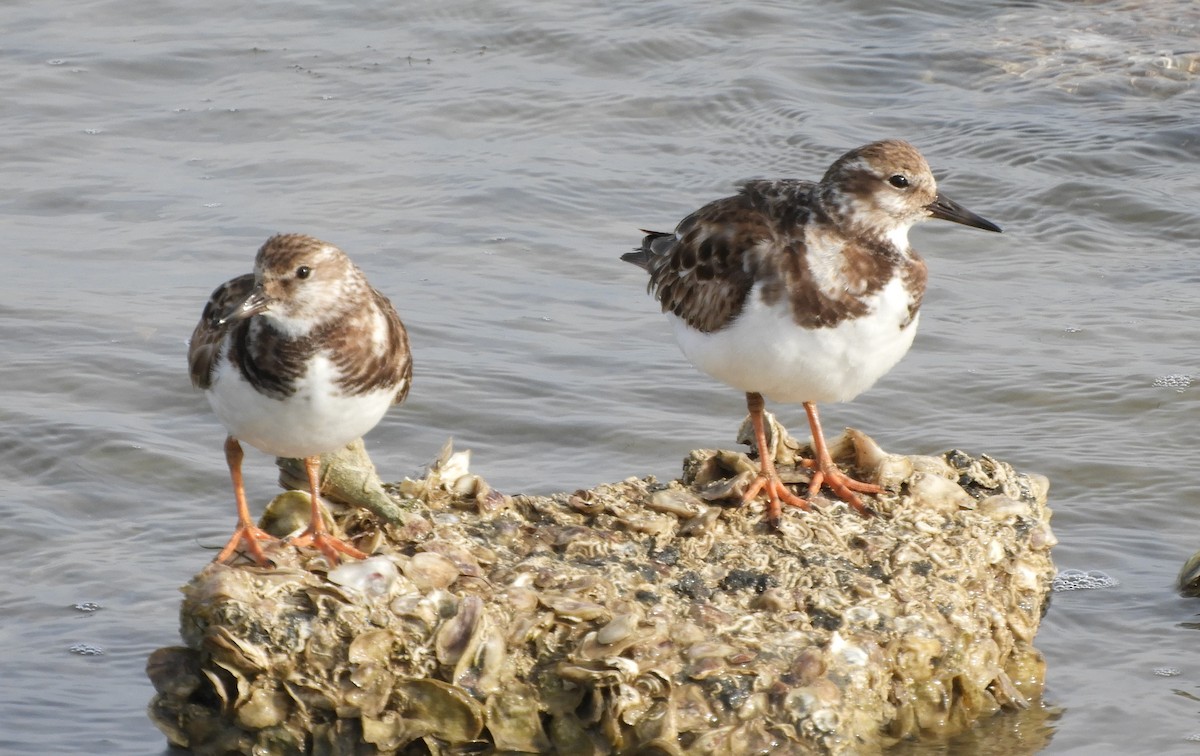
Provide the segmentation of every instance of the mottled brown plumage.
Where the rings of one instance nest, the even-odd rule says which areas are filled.
[[[864,298],[877,292],[900,271],[913,298],[912,315],[919,309],[926,281],[926,265],[919,255],[902,256],[879,234],[842,239],[841,271],[843,288],[828,291],[816,282],[806,254],[808,241],[831,235],[840,236],[837,224],[814,195],[817,183],[795,180],[759,181],[745,182],[737,195],[711,202],[683,220],[674,233],[648,232],[641,249],[622,257],[650,271],[649,290],[658,298],[664,312],[671,312],[702,333],[714,332],[730,324],[741,312],[754,284],[762,284],[761,298],[770,305],[787,298],[796,325],[807,328],[831,327],[866,312]]]
[[[260,392],[280,399],[295,391],[294,382],[302,375],[312,357],[319,352],[328,353],[338,369],[337,388],[352,396],[383,387],[398,386],[394,404],[402,403],[411,385],[412,365],[407,333],[389,299],[368,284],[356,266],[350,265],[356,279],[342,295],[342,306],[331,308],[309,333],[299,336],[289,335],[264,318],[226,319],[229,313],[249,297],[256,284],[254,274],[241,275],[219,286],[212,294],[193,333],[189,355],[189,367],[193,386],[208,390],[222,340],[228,335],[237,347],[230,352],[242,375]],[[263,262],[268,268],[289,271],[298,266],[315,238],[295,234],[274,236],[261,248],[270,252]],[[385,344],[375,347],[372,318],[378,312],[387,320]],[[302,297],[299,285],[284,277],[283,296]],[[371,298],[371,307],[354,307],[352,297]]]

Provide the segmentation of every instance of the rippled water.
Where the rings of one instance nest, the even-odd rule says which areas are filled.
[[[923,148],[948,195],[1006,227],[1001,237],[933,223],[912,234],[930,264],[931,286],[914,351],[880,384],[851,404],[824,408],[828,427],[860,426],[893,452],[932,453],[955,447],[994,455],[1051,477],[1059,568],[1104,571],[1118,586],[1057,594],[1037,641],[1050,665],[1046,709],[996,719],[958,743],[917,753],[1197,753],[1200,672],[1195,624],[1200,604],[1174,595],[1173,575],[1199,543],[1200,437],[1195,330],[1200,142],[1200,7],[1190,0],[981,4],[930,0],[695,4],[681,0],[610,2],[129,2],[9,3],[0,8],[4,269],[0,284],[0,449],[2,456],[0,750],[7,754],[164,752],[164,740],[142,713],[152,691],[141,670],[148,651],[177,641],[178,589],[227,537],[234,519],[217,422],[187,381],[185,344],[205,297],[217,283],[249,269],[255,248],[273,231],[306,231],[342,245],[396,303],[412,334],[418,375],[410,399],[367,438],[385,479],[418,472],[449,435],[474,451],[474,468],[503,491],[551,492],[644,473],[670,477],[689,448],[730,442],[745,409],[741,395],[698,374],[683,361],[636,268],[617,261],[646,228],[668,229],[687,212],[753,176],[817,177],[842,150],[882,137],[906,137]],[[246,464],[251,498],[260,506],[275,490],[272,461],[252,451]],[[791,406],[783,419],[802,430],[802,412]]]

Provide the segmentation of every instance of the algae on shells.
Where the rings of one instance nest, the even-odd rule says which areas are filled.
[[[514,753],[605,754],[855,753],[902,739],[953,734],[998,711],[1023,707],[1041,697],[1045,662],[1032,645],[1054,578],[1046,478],[1017,473],[1003,462],[954,450],[938,457],[887,455],[862,433],[849,431],[834,447],[838,459],[888,491],[869,500],[878,517],[863,518],[842,503],[817,499],[814,513],[787,510],[779,531],[765,526],[761,504],[737,506],[738,482],[757,467],[742,453],[705,450],[689,454],[681,481],[635,478],[555,496],[501,496],[447,450],[426,479],[388,488],[404,516],[387,525],[359,509],[339,518],[340,527],[377,552],[371,559],[329,570],[320,556],[285,547],[272,552],[276,568],[208,564],[185,588],[180,620],[184,646],[158,649],[146,667],[157,691],[149,713],[171,743],[202,753]],[[797,481],[807,474],[795,465],[800,446],[775,425],[773,454]]]

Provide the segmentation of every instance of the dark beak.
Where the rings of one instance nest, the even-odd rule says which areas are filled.
[[[261,283],[255,286],[243,301],[236,305],[224,314],[218,321],[218,325],[224,325],[231,321],[245,319],[266,311],[270,305],[270,300],[265,293]]]
[[[934,202],[926,206],[932,217],[946,220],[994,232],[1001,232],[1001,228],[995,224],[968,210],[939,192]]]

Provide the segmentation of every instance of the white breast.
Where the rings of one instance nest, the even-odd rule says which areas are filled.
[[[222,355],[215,372],[212,385],[206,394],[214,411],[233,437],[275,456],[299,458],[333,451],[367,433],[380,421],[392,404],[398,387],[354,396],[343,396],[336,386],[334,365],[322,355],[314,359],[307,372],[298,382],[296,391],[282,400],[258,393],[231,365]]]
[[[868,299],[868,313],[828,328],[806,329],[795,324],[788,302],[781,300],[771,307],[763,303],[760,295],[761,283],[752,289],[745,308],[733,324],[718,332],[705,334],[688,327],[682,320],[670,314],[678,343],[685,355],[697,368],[724,383],[746,392],[759,392],[772,401],[788,403],[849,401],[871,386],[906,354],[916,334],[917,317],[900,329],[909,316],[910,296],[898,276]]]

